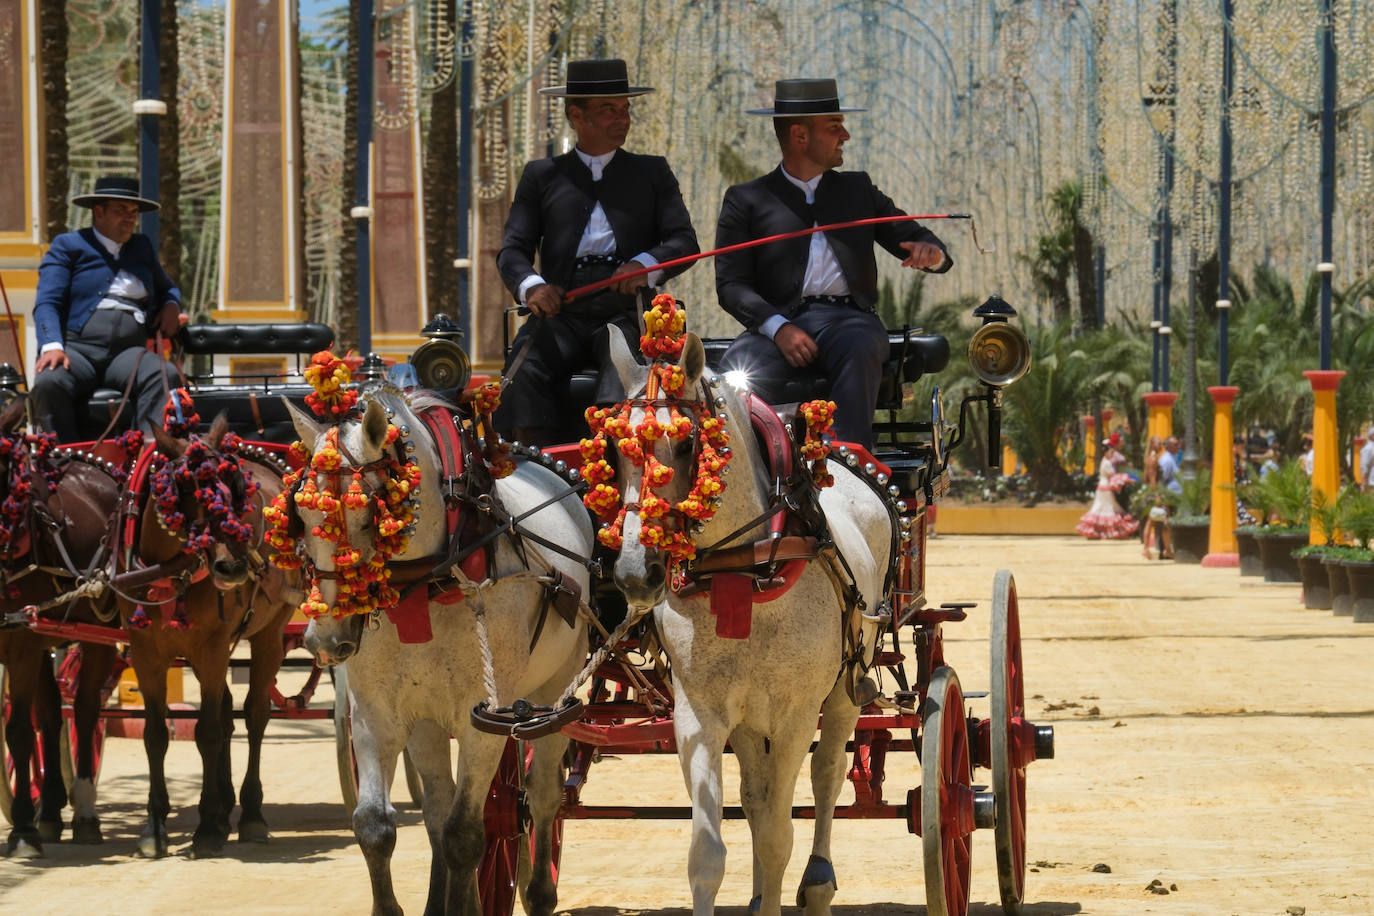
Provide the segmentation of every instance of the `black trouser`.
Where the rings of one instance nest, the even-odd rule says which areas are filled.
[[[878,391],[889,350],[888,335],[882,322],[874,313],[850,306],[815,303],[807,306],[790,320],[815,340],[819,354],[811,365],[800,369],[791,366],[773,341],[757,331],[747,331],[735,339],[722,359],[722,369],[743,371],[748,375],[752,389],[767,403],[778,403],[783,385],[788,379],[823,374],[831,381],[829,399],[836,403],[835,439],[860,443],[870,450],[874,447],[873,421]]]
[[[30,391],[34,420],[40,428],[56,433],[60,442],[80,441],[95,434],[83,433],[81,418],[86,415],[89,399],[99,386],[123,391],[134,376],[128,396],[134,405],[134,427],[150,434],[154,426],[161,427],[167,391],[182,384],[175,367],[147,349],[148,332],[130,313],[116,309],[97,309],[77,333],[67,338],[63,345],[71,368],[53,368],[37,374]]]
[[[543,446],[574,441],[586,435],[586,425],[577,405],[568,403],[568,378],[578,371],[594,367],[600,374],[594,403],[607,405],[624,399],[624,392],[609,356],[608,326],[619,329],[633,353],[638,353],[639,319],[635,312],[637,298],[604,290],[565,304],[556,316],[529,319],[517,332],[503,374],[509,373],[511,362],[528,346],[528,353],[501,395],[501,405],[494,418],[498,430],[506,439],[517,438],[524,443]],[[611,276],[613,265],[592,265],[575,271],[570,289]]]

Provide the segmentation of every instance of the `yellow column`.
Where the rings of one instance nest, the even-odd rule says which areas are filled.
[[[1336,394],[1340,381],[1346,373],[1341,370],[1310,370],[1303,373],[1310,383],[1314,393],[1313,458],[1312,490],[1314,500],[1318,492],[1324,493],[1329,500],[1335,500],[1339,489],[1339,461],[1337,437]],[[1310,529],[1310,544],[1321,544],[1326,543],[1315,525]]]
[[[1145,394],[1143,398],[1149,409],[1147,427],[1149,436],[1158,436],[1162,439],[1166,439],[1172,436],[1172,408],[1178,397],[1178,393],[1170,392],[1151,392]]]
[[[1002,471],[1004,475],[1015,475],[1019,462],[1019,458],[1010,446],[1004,444],[1002,456]]]
[[[1235,567],[1239,565],[1238,552],[1235,536],[1236,513],[1235,508],[1233,438],[1233,404],[1240,388],[1233,386],[1214,386],[1207,389],[1214,402],[1214,422],[1211,488],[1211,504],[1208,554],[1203,558],[1202,565],[1210,567]]]
[[[1095,417],[1086,415],[1081,418],[1084,425],[1084,473],[1090,476],[1096,473],[1097,466],[1096,462],[1097,438],[1095,429],[1096,423]]]
[[[1362,436],[1355,436],[1352,455],[1352,470],[1354,482],[1358,485],[1362,485],[1366,482],[1363,479],[1361,459],[1361,452],[1367,440]]]

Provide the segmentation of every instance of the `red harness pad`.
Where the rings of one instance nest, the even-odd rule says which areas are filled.
[[[433,635],[429,610],[429,599],[426,588],[416,588],[402,598],[396,606],[386,610],[387,619],[397,628],[399,641],[404,644],[416,644],[429,642],[433,639]]]
[[[749,575],[734,573],[723,573],[712,576],[710,594],[710,611],[716,618],[716,635],[721,638],[734,639],[747,639],[751,633],[754,578]]]

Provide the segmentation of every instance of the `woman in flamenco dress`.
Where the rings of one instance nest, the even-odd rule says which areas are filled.
[[[1094,500],[1088,511],[1081,517],[1076,527],[1077,532],[1089,539],[1118,539],[1132,537],[1140,527],[1138,521],[1122,509],[1116,494],[1133,479],[1128,475],[1117,470],[1125,465],[1126,459],[1118,449],[1121,442],[1120,432],[1116,432],[1103,442],[1103,453],[1099,466],[1099,479]]]

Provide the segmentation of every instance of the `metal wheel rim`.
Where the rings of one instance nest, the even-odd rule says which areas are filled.
[[[970,894],[972,833],[956,837],[949,828],[950,796],[956,792],[971,791],[971,759],[962,691],[956,674],[950,667],[940,667],[932,676],[922,716],[922,742],[921,826],[928,915],[933,916],[966,916]]]
[[[1026,873],[1026,768],[1014,766],[1011,758],[1010,733],[1014,720],[1024,720],[1025,711],[1018,601],[1014,579],[1008,570],[1000,570],[994,582],[991,637],[990,736],[992,787],[996,801],[997,817],[994,833],[1000,893],[1004,911],[1012,916],[1020,912]]]

